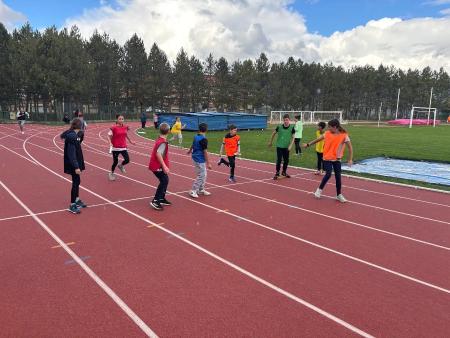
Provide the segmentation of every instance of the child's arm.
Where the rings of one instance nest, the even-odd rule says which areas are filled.
[[[157,150],[156,155],[156,157],[158,161],[161,165],[162,169],[165,174],[169,174],[170,170],[169,169],[165,163],[161,154]]]
[[[76,156],[76,149],[74,144],[70,142],[69,141],[67,148],[67,154],[69,161],[71,165],[74,169],[76,174],[81,174],[81,170],[79,169],[79,165]]]
[[[129,138],[128,134],[127,133],[126,137],[129,142],[134,145],[137,144]]]
[[[187,153],[188,155],[192,153],[193,149],[193,145],[191,145],[191,146]]]
[[[240,149],[240,141],[238,141],[238,146],[237,153],[234,155],[240,155],[241,154]]]
[[[308,143],[304,144],[302,144],[303,149],[304,148],[307,148],[314,144],[323,140],[324,138],[323,134],[322,136],[321,136],[314,140]]]
[[[268,146],[271,147],[273,143],[273,140],[277,132],[277,130],[274,130],[271,136],[271,138],[269,142]]]
[[[348,166],[351,166],[353,163],[353,148],[350,140],[349,140],[344,144],[347,144],[349,152],[348,157],[348,161],[347,159]]]
[[[219,154],[221,158],[223,155],[224,143],[222,143],[221,146]]]
[[[203,152],[204,152],[205,161],[208,168],[208,169],[212,169],[212,167],[209,161],[209,158],[208,153],[206,148]]]
[[[288,147],[289,152],[291,150],[295,140],[295,134],[292,134],[291,141]]]

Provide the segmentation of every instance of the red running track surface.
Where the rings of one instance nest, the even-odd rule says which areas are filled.
[[[315,200],[311,193],[317,187],[319,179],[306,169],[290,168],[292,179],[272,182],[273,164],[244,160],[237,160],[237,184],[227,183],[227,168],[215,166],[208,174],[207,188],[213,195],[193,200],[187,194],[193,181],[194,171],[190,159],[183,150],[171,147],[172,162],[168,197],[174,204],[160,213],[147,205],[155,191],[156,179],[146,168],[153,142],[130,134],[137,144],[129,147],[131,161],[124,176],[119,173],[116,182],[107,181],[107,174],[112,161],[105,141],[108,124],[90,124],[83,147],[87,167],[83,174],[80,197],[90,205],[79,216],[66,212],[70,191],[70,183],[62,172],[62,144],[59,138],[62,128],[27,125],[25,135],[17,134],[16,126],[0,125],[3,164],[0,173],[0,245],[2,252],[0,303],[0,326],[4,336],[157,336],[261,336],[265,337],[320,336],[450,336],[450,194],[352,178],[344,178],[344,192],[351,202],[343,205],[332,199],[334,187],[330,181],[321,200]],[[68,244],[65,248],[59,247],[56,239]],[[69,253],[82,258],[77,262]]]

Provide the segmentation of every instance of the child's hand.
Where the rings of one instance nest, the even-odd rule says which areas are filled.
[[[288,148],[288,151],[291,151],[292,147],[292,146],[291,144]]]
[[[238,156],[242,155],[241,154],[240,152],[237,152],[233,155]]]
[[[81,174],[81,170],[79,169],[75,169],[75,173],[79,175]]]
[[[302,142],[301,147],[305,149],[309,147],[308,146],[306,143],[303,143]]]
[[[271,146],[272,148],[272,143],[270,141],[268,144],[269,149]]]
[[[165,164],[162,168],[162,169],[165,174],[169,174],[170,172],[170,170]]]
[[[207,168],[211,170],[212,168],[211,164],[209,162],[207,165]]]

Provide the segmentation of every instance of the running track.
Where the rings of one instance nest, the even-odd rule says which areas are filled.
[[[129,147],[131,162],[125,174],[112,183],[106,179],[112,160],[107,151],[107,124],[90,124],[83,146],[86,164],[79,196],[90,206],[79,215],[67,213],[70,183],[62,171],[61,127],[27,125],[25,135],[20,135],[14,125],[0,125],[0,148],[2,155],[0,170],[0,281],[0,336],[93,337],[129,336],[252,337],[328,337],[333,336],[450,337],[450,194],[345,177],[343,181],[345,196],[352,202],[342,205],[332,199],[334,188],[330,181],[321,200],[315,200],[311,193],[318,185],[318,179],[309,171],[291,168],[292,178],[273,182],[273,164],[237,160],[237,184],[227,183],[227,168],[215,167],[208,174],[207,188],[213,195],[193,200],[187,194],[193,180],[194,170],[184,150],[171,147],[171,171],[168,197],[174,204],[160,213],[147,205],[155,190],[156,178],[146,169],[152,142],[131,134],[137,144]]]

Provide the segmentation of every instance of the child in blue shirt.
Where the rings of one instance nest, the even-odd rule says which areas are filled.
[[[197,176],[193,184],[192,190],[189,193],[190,196],[194,198],[198,198],[200,194],[207,196],[212,193],[205,191],[205,186],[207,174],[206,168],[211,169],[212,167],[209,161],[208,153],[207,151],[208,141],[205,136],[207,129],[207,124],[202,122],[199,126],[199,132],[194,138],[193,142],[187,154],[192,154],[192,159],[194,163],[195,171]]]

